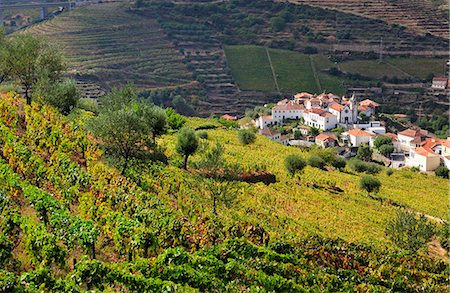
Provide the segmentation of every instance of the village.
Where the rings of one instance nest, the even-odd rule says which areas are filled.
[[[393,168],[412,167],[424,172],[436,171],[441,165],[450,168],[450,137],[446,139],[437,138],[432,132],[416,127],[396,132],[388,132],[384,122],[378,119],[378,109],[380,105],[372,100],[366,99],[359,101],[353,94],[350,98],[340,97],[332,93],[315,95],[306,92],[302,92],[295,95],[290,99],[283,99],[271,108],[271,115],[257,117],[252,122],[257,129],[259,134],[287,146],[310,147],[315,145],[325,148],[333,147],[337,148],[339,154],[346,158],[355,156],[359,147],[368,146],[374,150],[374,159],[388,166]],[[388,145],[387,147],[380,147],[380,143]],[[225,119],[234,118],[226,115]]]

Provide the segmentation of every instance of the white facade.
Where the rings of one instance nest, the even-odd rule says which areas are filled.
[[[255,121],[256,127],[258,127],[260,129],[264,129],[268,127],[268,126],[273,124],[274,121],[273,120],[271,116],[261,116]]]
[[[358,147],[363,144],[366,144],[372,147],[373,147],[373,143],[375,135],[359,129],[353,129],[343,134],[347,135],[350,143],[352,147]]]
[[[410,150],[409,156],[406,160],[406,166],[413,167],[417,167],[422,171],[426,172],[427,171],[432,171],[436,169],[440,166],[440,159],[439,155],[433,153],[425,150],[422,148],[416,148]]]
[[[406,151],[404,152],[409,152],[411,148],[411,141],[415,139],[415,137],[412,137],[398,133],[398,139],[401,150]]]
[[[333,129],[337,127],[337,117],[334,115],[324,110],[318,109],[313,109],[304,112],[304,118],[305,124],[311,127],[314,127],[323,130],[328,130]]]
[[[305,110],[303,106],[301,105],[293,104],[295,105],[278,105],[272,108],[272,116],[273,120],[279,123],[280,123],[287,119],[293,119],[297,120],[303,117],[304,110]]]

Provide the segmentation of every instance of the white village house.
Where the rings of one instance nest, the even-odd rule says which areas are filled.
[[[372,133],[359,129],[352,129],[345,132],[344,131],[343,135],[348,137],[348,140],[351,146],[355,147],[359,147],[360,145],[365,144],[369,145],[373,148],[373,142],[376,136],[374,133]]]

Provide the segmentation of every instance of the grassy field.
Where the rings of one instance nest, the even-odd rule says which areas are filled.
[[[275,71],[281,92],[287,92],[291,93],[300,91],[317,92],[320,90],[317,85],[312,67],[310,59],[307,55],[300,54],[283,50],[278,50],[270,49],[269,51]]]
[[[425,79],[428,75],[433,74],[436,76],[443,76],[444,72],[445,60],[433,58],[403,58],[398,57],[396,58],[390,57],[385,59],[383,63],[380,63],[376,60],[363,60],[347,61],[340,63],[340,66],[343,71],[352,73],[356,73],[376,79],[386,76],[391,77],[395,76],[399,78],[413,77],[423,79]]]
[[[285,93],[295,93],[301,91],[308,91],[316,93],[325,90],[334,92],[338,94],[343,94],[344,90],[341,80],[322,71],[334,65],[324,56],[320,55],[314,56],[310,56],[296,52],[286,50],[268,49],[280,90]],[[227,46],[225,49],[227,60],[232,72],[234,78],[241,90],[252,90],[270,92],[276,89],[268,58],[264,48],[257,46]],[[314,65],[319,83],[316,81],[312,65]]]
[[[91,75],[107,87],[124,85],[129,82],[134,82],[139,88],[151,88],[178,85],[190,82],[193,78],[182,61],[183,57],[166,36],[156,20],[143,17],[127,12],[127,4],[119,3],[102,3],[85,6],[63,14],[55,18],[36,25],[26,31],[44,37],[62,48],[69,65],[70,72],[85,75]]]
[[[270,66],[265,49],[263,47],[255,46],[227,46],[225,49],[226,57],[234,78],[241,90],[258,90],[268,92],[276,91],[276,88]]]
[[[333,92],[339,95],[345,94],[345,88],[355,82],[344,78],[340,78],[327,74],[326,69],[338,66],[323,55],[307,55],[292,51],[273,49],[268,49],[270,55],[278,84],[282,93],[295,93],[301,91],[307,91],[315,93],[324,91]],[[376,60],[356,60],[342,62],[338,64],[342,71],[367,76],[377,81],[384,76],[403,78],[413,77],[423,79],[432,74],[439,76],[443,75],[445,60],[433,58],[397,58],[389,57],[381,64]],[[228,62],[234,78],[241,90],[251,90],[267,92],[275,91],[275,86],[268,58],[264,48],[257,46],[227,46],[225,49]],[[367,83],[367,81],[358,81],[355,83],[362,84]]]

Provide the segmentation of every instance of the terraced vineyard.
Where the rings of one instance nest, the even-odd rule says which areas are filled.
[[[403,0],[391,1],[387,0],[375,1],[345,0],[335,1],[337,0],[291,0],[291,2],[311,5],[325,8],[329,8],[377,19],[381,19],[393,24],[399,24],[414,32],[417,32],[422,34],[429,33],[433,35],[447,39],[449,34],[448,9],[448,1],[418,0]]]
[[[166,36],[163,31],[155,20],[138,16],[127,11],[124,3],[102,3],[86,6],[64,14],[41,24],[32,27],[26,31],[47,38],[61,46],[67,58],[71,73],[79,77],[87,96],[101,94],[103,90],[96,87],[98,83],[103,89],[107,89],[133,82],[140,88],[145,89],[186,84],[192,82],[192,76],[183,63],[183,57]]]

